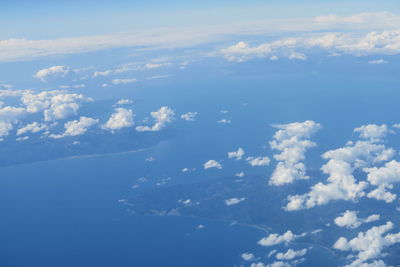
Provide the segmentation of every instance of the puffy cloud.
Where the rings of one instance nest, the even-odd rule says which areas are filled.
[[[151,112],[151,116],[155,119],[155,123],[152,127],[146,126],[138,126],[137,125],[136,130],[140,132],[147,131],[159,131],[165,127],[167,123],[171,123],[174,118],[174,114],[175,115],[173,110],[166,106],[162,106],[158,111]]]
[[[322,166],[322,172],[329,175],[326,184],[320,182],[312,186],[310,192],[302,195],[294,195],[288,197],[289,202],[286,207],[287,210],[295,210],[313,207],[317,205],[323,205],[328,203],[333,200],[350,200],[354,201],[366,195],[364,191],[369,183],[365,181],[357,181],[353,175],[353,173],[356,169],[360,169],[366,171],[368,166],[387,161],[395,155],[395,151],[390,148],[387,149],[384,145],[379,143],[381,139],[372,139],[357,141],[356,143],[350,142],[344,147],[323,153],[323,158],[329,160],[326,164]],[[368,137],[378,135],[368,133]]]
[[[130,83],[137,82],[137,79],[133,78],[128,78],[130,79],[114,79],[113,78],[112,83],[116,85],[122,84],[126,84]]]
[[[120,108],[116,108],[114,113],[110,116],[109,120],[102,126],[104,129],[113,130],[117,130],[122,128],[129,127],[134,125],[133,116],[134,118],[133,111],[130,109]]]
[[[276,56],[278,54],[286,57],[290,59],[298,59],[303,60],[307,59],[305,53],[295,52],[294,49],[306,50],[316,48],[323,49],[331,53],[346,53],[354,55],[387,54],[398,54],[400,45],[400,30],[395,29],[378,32],[373,31],[364,35],[347,33],[324,33],[316,35],[293,37],[267,42],[252,46],[247,43],[242,41],[228,47],[219,50],[217,54],[221,55],[228,60],[240,62],[255,58]],[[377,60],[370,63],[385,63],[381,60]]]
[[[375,214],[374,214],[364,219],[361,219],[357,217],[357,212],[348,210],[341,215],[343,216],[336,217],[334,220],[335,224],[340,227],[344,227],[353,229],[358,227],[363,223],[367,223],[379,220],[380,216],[381,215]]]
[[[310,178],[306,174],[306,167],[302,161],[305,159],[305,151],[308,149],[317,145],[308,139],[317,131],[321,128],[321,125],[313,121],[308,120],[303,122],[298,122],[280,125],[274,125],[274,127],[279,129],[274,135],[274,140],[270,142],[271,148],[281,151],[280,155],[275,153],[274,158],[279,161],[274,171],[271,176],[269,183],[271,185],[279,186],[292,183],[296,180],[306,179]]]
[[[43,111],[45,121],[52,121],[66,118],[73,115],[76,115],[80,107],[81,102],[90,100],[89,98],[85,98],[82,94],[73,94],[62,91],[53,90],[55,91],[44,91],[36,94],[30,91],[26,92],[21,96],[21,100],[24,105],[29,113],[35,113]]]
[[[390,203],[394,201],[396,199],[397,195],[386,190],[389,189],[393,189],[393,185],[381,184],[383,185],[380,185],[376,188],[367,194],[368,199],[369,198],[373,198],[378,200],[382,200],[388,203]]]
[[[208,160],[207,162],[203,164],[204,169],[214,168],[221,169],[222,169],[222,165],[218,162],[215,160]]]
[[[301,257],[305,255],[307,253],[307,249],[303,249],[299,250],[288,249],[288,251],[284,253],[280,253],[276,254],[276,258],[279,260],[291,260],[297,257]]]
[[[243,253],[241,256],[242,259],[246,261],[250,261],[254,259],[255,258],[254,254],[250,253]]]
[[[245,153],[243,149],[239,147],[237,151],[230,152],[226,153],[228,154],[228,158],[235,158],[237,160],[243,159],[242,158]]]
[[[381,139],[386,137],[388,133],[390,133],[391,132],[385,124],[381,125],[370,124],[368,125],[364,125],[358,128],[355,128],[354,131],[360,133],[360,137],[364,138],[365,139]]]
[[[198,113],[196,112],[188,112],[186,113],[181,115],[181,118],[187,121],[194,121]]]
[[[242,197],[244,198],[231,198],[224,201],[227,206],[235,205],[245,200],[247,198]]]
[[[288,231],[281,235],[277,234],[271,234],[267,237],[265,237],[258,241],[258,244],[262,246],[270,246],[277,245],[283,243],[288,243],[294,240],[300,236],[298,236],[292,233],[292,231],[288,230]]]
[[[78,119],[80,120],[75,120],[67,122],[64,125],[65,131],[63,134],[59,135],[55,135],[53,134],[48,137],[55,138],[62,138],[68,136],[76,136],[84,134],[88,129],[99,122],[99,120],[83,116]]]
[[[356,238],[349,240],[344,237],[340,237],[333,246],[336,249],[344,251],[350,251],[358,252],[355,260],[348,266],[360,266],[370,260],[378,258],[383,256],[382,251],[383,249],[392,245],[400,242],[400,233],[392,234],[390,233],[383,236],[386,232],[390,231],[393,227],[393,223],[389,221],[385,224],[380,226],[375,226],[371,228],[365,232],[359,232]]]
[[[17,136],[29,133],[36,133],[40,131],[46,130],[48,129],[48,125],[39,123],[38,122],[35,122],[28,124],[23,127],[19,128],[17,131]]]
[[[27,114],[27,113],[26,109],[18,107],[6,106],[7,107],[0,108],[0,137],[3,137],[9,135],[9,132],[14,128],[13,124],[17,123],[21,118]]]
[[[386,163],[383,167],[377,168],[378,167],[368,168],[364,168],[364,171],[368,173],[367,180],[373,185],[378,185],[396,183],[400,182],[400,162],[396,161],[397,160],[393,160],[391,161]]]
[[[72,73],[73,72],[69,67],[63,66],[52,66],[52,67],[44,69],[39,70],[34,76],[36,78],[42,81],[42,82],[46,82],[50,79],[62,77],[63,78]]]
[[[270,161],[271,160],[267,157],[247,157],[246,160],[252,166],[265,166],[269,165]]]

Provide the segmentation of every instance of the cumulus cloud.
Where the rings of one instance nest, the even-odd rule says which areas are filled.
[[[382,139],[386,137],[388,133],[392,133],[391,132],[385,124],[381,125],[370,124],[368,125],[364,125],[358,128],[356,128],[355,127],[354,132],[358,132],[360,137],[366,139]]]
[[[301,257],[305,255],[307,253],[307,249],[303,249],[299,250],[288,249],[288,251],[284,253],[278,253],[276,254],[276,258],[279,260],[291,260],[297,257]]]
[[[188,112],[186,113],[181,115],[181,118],[187,121],[194,121],[198,113],[196,112]]]
[[[292,183],[296,180],[309,179],[309,176],[306,175],[306,167],[302,161],[305,159],[305,152],[310,148],[311,148],[317,145],[308,139],[321,128],[321,124],[308,120],[307,121],[278,125],[274,125],[275,128],[280,129],[273,135],[274,139],[270,143],[271,148],[282,152],[273,156],[279,162],[271,176],[269,183],[271,185],[279,186]]]
[[[255,258],[254,254],[250,253],[243,253],[241,256],[242,259],[246,261],[250,261],[254,259]]]
[[[46,82],[51,79],[59,78],[63,78],[69,75],[73,72],[69,67],[63,66],[53,66],[48,68],[39,70],[33,77],[37,78],[38,79],[43,82]]]
[[[374,130],[373,133],[364,131],[368,127],[359,127],[363,130],[361,134],[370,139],[364,140],[360,140],[354,143],[349,141],[345,147],[325,152],[322,157],[329,161],[321,167],[322,171],[329,176],[326,183],[320,182],[312,186],[310,192],[302,195],[294,195],[288,197],[289,202],[286,207],[287,211],[307,208],[311,208],[317,205],[324,205],[334,200],[349,200],[354,201],[366,195],[364,191],[368,185],[368,181],[357,181],[353,174],[356,169],[367,171],[370,170],[369,166],[390,160],[396,153],[392,148],[386,148],[385,145],[380,143],[382,140],[375,137],[381,136],[382,132],[377,133]]]
[[[22,103],[26,106],[26,110],[30,113],[35,113],[43,111],[44,119],[46,121],[53,121],[63,119],[73,115],[77,115],[81,102],[91,100],[85,97],[81,94],[75,94],[67,93],[64,91],[59,91],[55,90],[53,91],[44,91],[39,93],[35,93],[31,91],[25,92],[21,97]]]
[[[204,169],[214,168],[221,169],[222,169],[222,165],[218,162],[215,160],[208,160],[207,162],[203,164]]]
[[[175,115],[173,110],[166,106],[162,106],[158,111],[151,112],[151,116],[155,119],[155,123],[152,127],[146,126],[138,126],[137,125],[136,130],[140,132],[147,131],[159,131],[165,127],[167,123],[171,123],[174,118],[174,114]]]
[[[269,236],[265,237],[258,241],[258,244],[262,246],[271,246],[280,244],[284,243],[288,243],[300,237],[292,233],[292,231],[288,230],[288,231],[281,235],[277,234],[270,234]]]
[[[336,217],[334,220],[335,224],[340,227],[344,227],[352,229],[359,227],[361,224],[376,221],[380,219],[380,215],[376,214],[371,215],[367,218],[363,219],[357,217],[357,212],[355,211],[350,211],[348,210],[341,215],[343,216]]]
[[[18,129],[16,134],[17,136],[29,133],[36,133],[45,130],[47,130],[49,125],[36,122],[32,122],[32,123],[25,125],[25,126]]]
[[[246,160],[251,166],[266,166],[270,164],[270,160],[269,157],[263,157],[259,156],[261,157],[247,157]]]
[[[112,130],[116,130],[127,127],[130,127],[134,125],[133,117],[134,117],[133,111],[130,109],[120,108],[116,108],[114,113],[113,113],[109,119],[102,127],[105,129]]]
[[[383,256],[382,251],[383,249],[392,245],[400,242],[400,233],[393,234],[389,233],[385,235],[384,234],[393,229],[393,222],[388,221],[386,224],[379,226],[375,226],[371,228],[365,232],[359,232],[357,236],[349,241],[346,237],[341,237],[334,243],[333,248],[344,251],[353,251],[357,253],[356,258],[349,266],[360,266],[370,260],[379,258]]]
[[[237,151],[230,152],[226,153],[228,154],[228,158],[233,158],[237,160],[243,159],[242,158],[245,153],[243,149],[239,147]]]
[[[235,205],[238,204],[246,199],[247,198],[241,197],[243,198],[233,198],[227,199],[224,201],[227,206]]]
[[[363,35],[356,33],[323,33],[321,34],[296,37],[292,37],[254,45],[253,46],[246,42],[242,41],[228,47],[220,49],[217,54],[222,56],[231,61],[243,62],[255,58],[267,58],[276,57],[277,55],[286,57],[292,59],[306,60],[307,56],[304,53],[295,51],[294,49],[304,51],[317,48],[322,49],[330,53],[345,53],[359,56],[364,55],[380,54],[389,55],[399,53],[400,41],[400,30],[394,29],[377,32],[373,31]],[[378,59],[377,61],[371,61],[372,64],[377,63],[385,63]]]
[[[75,120],[67,122],[64,125],[65,131],[64,133],[59,135],[53,134],[49,135],[49,137],[57,139],[69,136],[77,136],[86,133],[89,128],[95,125],[99,122],[99,121],[100,120],[82,116],[78,119],[80,120]]]

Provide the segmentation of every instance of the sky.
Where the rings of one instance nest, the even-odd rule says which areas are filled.
[[[0,25],[2,29],[0,39],[17,38],[43,39],[102,34],[116,32],[127,32],[141,29],[184,26],[212,25],[279,18],[290,18],[309,17],[327,14],[348,15],[363,12],[377,12],[384,11],[399,12],[400,8],[396,1],[346,1],[342,0],[338,1],[292,1],[288,0],[282,1],[195,1],[127,1],[123,0],[111,1],[29,1],[21,0],[1,3],[0,15]]]

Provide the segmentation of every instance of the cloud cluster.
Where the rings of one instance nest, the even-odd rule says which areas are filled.
[[[358,218],[357,216],[357,212],[353,211],[346,210],[342,215],[343,216],[336,217],[334,220],[335,224],[340,227],[344,227],[352,229],[359,227],[362,224],[376,221],[380,219],[380,215],[376,214],[371,215],[364,219]]]
[[[121,108],[116,108],[115,111],[110,117],[107,122],[103,125],[103,129],[113,130],[117,130],[123,128],[130,127],[134,125],[133,117],[134,117],[133,111],[131,109]]]
[[[311,49],[321,49],[333,54],[338,54],[345,53],[359,56],[364,55],[378,54],[389,55],[398,54],[400,46],[400,30],[397,29],[378,32],[370,32],[365,35],[345,33],[328,33],[298,37],[292,37],[265,43],[253,46],[246,42],[241,41],[231,46],[219,50],[217,54],[226,58],[227,60],[240,62],[249,60],[255,58],[270,58],[277,59],[277,56],[284,57],[289,59],[306,60],[307,56],[303,53],[295,50],[308,51]],[[370,62],[373,63],[385,63],[382,61]]]
[[[278,162],[278,163],[269,181],[269,185],[280,186],[292,183],[296,180],[306,179],[310,178],[306,174],[306,167],[302,161],[305,159],[305,151],[317,145],[308,139],[321,128],[320,124],[310,120],[305,121],[279,125],[274,125],[274,127],[280,129],[273,135],[274,139],[270,143],[271,148],[280,151],[280,153],[273,156]]]
[[[329,161],[321,167],[322,172],[328,175],[327,183],[320,182],[312,186],[307,194],[299,195],[293,195],[288,197],[289,202],[285,208],[290,211],[307,208],[311,208],[318,205],[324,205],[334,200],[348,200],[355,201],[362,197],[366,196],[365,190],[369,185],[368,181],[357,181],[353,174],[355,170],[373,173],[378,170],[369,167],[390,160],[396,153],[394,149],[385,147],[381,138],[388,133],[381,130],[386,128],[375,125],[366,125],[356,129],[362,139],[355,142],[348,142],[345,147],[325,152],[322,157]],[[367,196],[373,197],[386,190],[382,190]],[[371,181],[378,180],[371,174]],[[389,187],[385,183],[383,186]]]
[[[175,114],[173,110],[166,106],[162,106],[158,111],[151,112],[151,116],[153,117],[155,121],[154,125],[150,127],[148,126],[138,126],[137,125],[136,130],[140,132],[147,131],[159,131],[165,127],[167,123],[171,123],[173,119]]]
[[[375,226],[371,228],[365,232],[359,232],[356,238],[349,240],[345,237],[341,237],[334,243],[333,248],[344,251],[353,251],[357,253],[356,258],[352,263],[347,265],[352,267],[359,266],[365,266],[361,264],[368,264],[368,261],[373,260],[379,258],[383,256],[382,251],[383,249],[392,245],[400,242],[400,232],[395,234],[387,233],[389,234],[383,235],[388,231],[392,230],[393,226],[392,222],[388,221],[386,224],[379,226]],[[374,261],[370,264],[376,264],[374,266],[385,266],[382,261]]]
[[[49,135],[49,137],[54,138],[56,139],[61,138],[68,136],[77,136],[86,133],[89,128],[97,124],[98,124],[99,121],[100,120],[82,116],[78,119],[80,120],[75,120],[67,122],[64,125],[65,131],[64,133],[59,135],[53,134]]]

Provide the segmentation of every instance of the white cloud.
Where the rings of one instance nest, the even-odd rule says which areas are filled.
[[[361,224],[366,223],[372,222],[380,219],[380,215],[376,214],[371,215],[367,218],[363,219],[357,217],[357,212],[348,210],[341,215],[343,216],[336,217],[334,220],[335,224],[340,227],[344,227],[352,229],[359,227]]]
[[[245,175],[245,173],[243,172],[238,172],[240,173],[236,173],[235,176],[238,177],[244,177]]]
[[[274,135],[274,140],[270,142],[271,148],[282,152],[279,154],[275,154],[274,158],[279,161],[274,171],[271,176],[269,183],[271,185],[280,186],[292,183],[296,180],[309,179],[309,176],[306,175],[306,167],[302,161],[305,159],[305,154],[306,150],[317,145],[308,139],[321,128],[321,124],[308,120],[303,122],[298,122],[280,125],[273,125],[274,127],[279,129]]]
[[[254,254],[250,253],[243,253],[241,256],[242,259],[246,261],[250,261],[254,259],[255,258]]]
[[[49,127],[45,124],[42,124],[37,122],[33,122],[33,123],[28,124],[23,127],[22,127],[18,129],[16,134],[17,136],[29,133],[36,133],[40,131],[47,130],[48,128]]]
[[[194,121],[198,113],[196,112],[188,112],[186,113],[181,115],[181,118],[187,121]]]
[[[231,120],[227,119],[220,119],[222,120],[218,120],[217,123],[224,124],[230,124],[231,122]]]
[[[126,79],[114,79],[113,78],[112,83],[116,85],[122,84],[126,84],[130,83],[137,82],[137,79],[133,78],[128,78]]]
[[[228,158],[233,158],[237,160],[243,159],[242,158],[245,153],[243,149],[239,147],[237,151],[230,152],[226,153],[228,154]]]
[[[367,140],[361,140],[354,143],[350,142],[344,147],[334,150],[329,151],[323,154],[323,158],[329,160],[322,168],[323,173],[330,175],[325,184],[320,182],[312,186],[310,192],[305,194],[289,196],[288,198],[289,202],[286,207],[287,211],[307,208],[311,208],[317,205],[324,205],[334,200],[349,200],[354,201],[366,195],[364,191],[369,183],[365,181],[357,181],[353,174],[356,169],[367,170],[369,166],[389,160],[395,155],[395,151],[391,148],[387,149],[384,145],[379,143],[381,139],[372,138]],[[372,134],[375,137],[380,135]],[[366,136],[371,137],[370,133]]]
[[[270,246],[277,245],[283,243],[288,243],[294,240],[300,236],[298,236],[293,234],[292,231],[288,230],[288,231],[281,235],[277,234],[271,234],[267,237],[265,237],[258,241],[258,244],[262,246]]]
[[[244,198],[233,198],[227,199],[224,201],[227,206],[229,206],[238,204],[246,199],[247,198],[242,197]]]
[[[158,111],[151,112],[151,116],[155,119],[155,123],[152,127],[146,126],[138,126],[137,125],[136,130],[140,132],[147,131],[159,131],[165,127],[167,123],[171,123],[174,118],[174,114],[175,115],[173,110],[166,106],[162,106]]]
[[[381,59],[377,59],[379,60],[373,60],[367,62],[370,64],[384,64],[388,63],[388,61]]]
[[[389,221],[385,225],[377,226],[371,228],[365,232],[359,232],[356,238],[349,240],[344,237],[340,237],[333,246],[336,249],[344,251],[352,251],[357,252],[356,259],[348,266],[360,266],[367,261],[374,259],[379,258],[383,256],[382,251],[383,249],[392,245],[400,242],[400,233],[392,234],[390,233],[383,236],[386,232],[390,231],[393,227],[393,223]]]
[[[133,126],[134,125],[133,116],[134,118],[133,111],[130,109],[120,108],[116,108],[114,113],[113,113],[109,119],[102,127],[105,129],[111,130],[115,130],[127,127]]]
[[[400,182],[400,162],[396,161],[397,160],[393,160],[389,162],[388,162],[382,167],[365,168],[363,169],[367,174],[368,172],[367,180],[373,185],[378,185],[396,183]]]
[[[61,78],[63,78],[72,73],[73,72],[69,67],[63,66],[53,66],[48,68],[39,70],[33,77],[34,77],[42,81],[42,82],[46,82],[50,79],[63,77]]]
[[[307,249],[303,249],[299,250],[288,249],[288,251],[284,253],[280,253],[276,254],[276,258],[279,260],[291,260],[297,257],[301,257],[305,255],[307,253]]]
[[[222,165],[218,162],[215,160],[208,160],[207,162],[203,164],[205,170],[206,169],[213,168],[222,169]]]
[[[271,160],[267,157],[247,157],[246,160],[252,166],[265,166],[269,165],[270,161]]]
[[[351,36],[345,38],[338,34],[338,36],[334,43],[337,50],[351,51],[357,49],[369,50],[372,46],[373,50],[396,53],[398,43],[392,29],[398,29],[400,24],[400,17],[389,12],[377,12],[373,13],[363,13],[345,17],[333,15],[316,18],[288,19],[276,19],[230,24],[199,27],[185,27],[149,29],[126,33],[116,33],[93,36],[76,37],[46,40],[12,39],[0,40],[0,61],[12,61],[32,59],[52,55],[63,55],[89,52],[115,48],[133,47],[138,48],[146,47],[152,49],[193,47],[191,46],[217,41],[229,40],[233,36],[253,36],[277,33],[295,33],[297,37],[301,32],[315,32],[344,31],[346,37],[348,32],[358,32],[367,30],[378,35],[377,31],[386,30],[385,38],[374,38],[374,34],[365,40]]]
[[[382,139],[386,137],[388,133],[392,133],[391,132],[385,124],[381,125],[370,124],[368,125],[364,125],[358,128],[356,128],[355,127],[354,132],[358,132],[360,137],[366,139]]]
[[[393,185],[381,184],[383,185],[380,185],[376,188],[367,194],[368,199],[369,198],[373,198],[378,200],[382,200],[388,203],[390,203],[394,201],[397,197],[397,195],[390,192],[386,189],[393,189]]]
[[[86,133],[89,128],[95,125],[99,122],[99,121],[100,120],[82,116],[77,120],[69,121],[64,124],[65,132],[62,134],[58,135],[52,134],[48,136],[55,139],[62,138],[68,136],[77,136]]]
[[[133,101],[129,99],[121,99],[117,101],[116,104],[117,105],[128,105],[133,103]]]
[[[305,54],[297,52],[292,51],[288,57],[290,59],[305,60],[307,59],[307,56]]]

